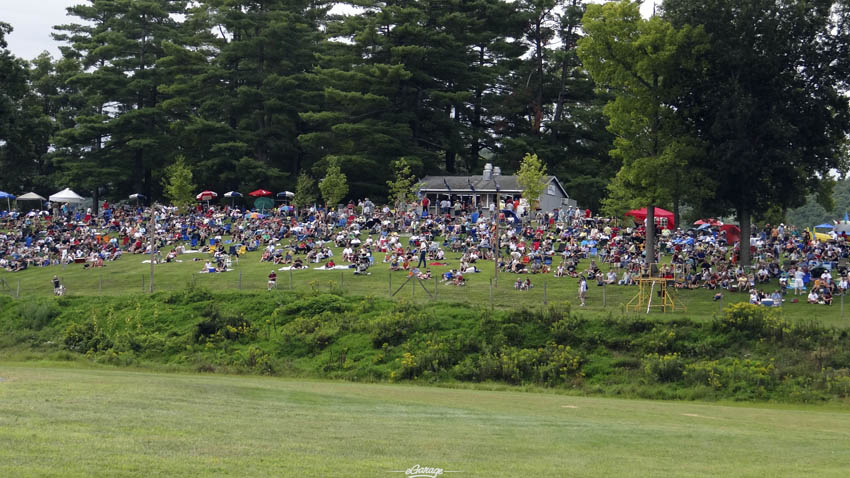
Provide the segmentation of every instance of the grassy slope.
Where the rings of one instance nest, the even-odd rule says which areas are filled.
[[[0,369],[0,475],[21,477],[244,476],[360,477],[401,476],[386,471],[403,470],[416,463],[464,472],[451,476],[548,477],[577,476],[845,476],[850,463],[850,413],[821,407],[764,408],[568,397],[544,394],[455,390],[395,385],[370,385],[249,377],[160,374],[107,370],[60,369],[8,364]]]
[[[18,273],[0,272],[0,281],[5,280],[7,290],[0,284],[0,293],[15,295],[20,284],[20,297],[48,296],[52,293],[51,277],[57,273],[67,286],[70,295],[123,295],[141,293],[149,281],[150,265],[141,263],[143,256],[126,256],[100,270],[83,270],[82,266],[37,268]],[[156,290],[179,289],[192,282],[217,290],[261,290],[266,289],[266,278],[273,266],[259,261],[260,253],[250,253],[240,259],[233,272],[218,274],[197,274],[204,262],[193,262],[192,257],[207,259],[207,254],[185,255],[183,263],[156,265],[155,280]],[[393,292],[407,279],[406,271],[390,272],[385,264],[378,262],[371,270],[371,276],[355,276],[349,271],[297,271],[292,274],[294,288],[302,290],[314,288],[327,290],[341,285],[344,290],[353,294],[388,297],[391,284]],[[493,302],[496,307],[541,304],[545,298],[550,302],[567,300],[576,303],[577,279],[530,275],[535,286],[531,291],[517,291],[512,288],[517,274],[501,274],[498,285],[493,291]],[[470,275],[467,287],[438,285],[437,299],[485,305],[490,303],[490,280],[493,276],[493,262],[479,262],[482,273]],[[666,315],[670,317],[687,317],[695,319],[709,319],[730,303],[748,301],[747,294],[727,293],[723,302],[712,302],[713,290],[683,291],[677,295],[688,311]],[[800,296],[802,303],[788,303],[783,307],[786,318],[792,321],[815,319],[827,326],[846,327],[850,325],[850,299],[846,305],[848,309],[843,316],[839,297],[832,307],[805,304],[805,296]],[[590,283],[587,310],[596,315],[621,314],[624,305],[638,292],[636,287],[606,286],[603,308],[603,288]],[[411,288],[409,284],[394,297],[420,302],[432,300],[421,287]],[[289,289],[289,272],[279,271],[279,288]],[[456,267],[459,254],[449,254],[449,265]],[[431,269],[436,275],[450,267],[435,266]],[[426,284],[433,294],[435,284],[433,280]],[[659,311],[650,315],[662,315]],[[338,258],[340,249],[335,249]]]

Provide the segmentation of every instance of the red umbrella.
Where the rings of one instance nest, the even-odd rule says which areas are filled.
[[[249,196],[256,197],[264,197],[271,196],[273,193],[270,191],[263,189],[259,189],[249,193]]]
[[[701,219],[695,222],[694,225],[699,225],[708,224],[712,226],[721,226],[725,223],[714,218],[710,218],[706,219]]]
[[[199,201],[209,201],[217,197],[219,195],[215,192],[207,190],[200,192],[195,198]]]

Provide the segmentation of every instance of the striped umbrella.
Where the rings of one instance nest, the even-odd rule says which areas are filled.
[[[205,201],[209,202],[210,200],[215,199],[218,195],[215,191],[206,190],[199,193],[195,198],[199,201]]]

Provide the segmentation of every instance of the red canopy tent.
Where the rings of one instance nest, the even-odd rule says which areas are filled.
[[[721,230],[726,232],[727,241],[730,245],[740,241],[741,237],[741,232],[739,227],[735,225],[730,224],[726,224],[719,227]]]
[[[674,216],[672,212],[656,207],[654,210],[655,219],[658,223],[660,218],[666,218],[666,224],[665,228],[671,230],[675,229]],[[631,216],[637,221],[645,221],[647,214],[646,208],[640,208],[642,209],[631,210],[624,215]]]

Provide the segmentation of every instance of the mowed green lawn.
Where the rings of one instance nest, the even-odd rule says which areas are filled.
[[[0,477],[148,477],[152,476],[315,477],[379,477],[406,476],[401,472],[416,464],[458,471],[451,477],[685,476],[846,476],[850,466],[850,412],[836,408],[806,407],[783,408],[732,406],[686,402],[657,402],[575,397],[551,394],[292,380],[256,377],[165,374],[106,369],[51,368],[37,365],[6,364],[0,367]]]
[[[576,305],[578,280],[573,278],[557,278],[552,275],[500,274],[496,280],[493,261],[479,261],[476,265],[481,269],[481,273],[467,275],[467,285],[462,287],[438,283],[433,279],[419,284],[412,280],[399,290],[407,279],[407,271],[390,272],[387,264],[382,263],[383,254],[376,254],[376,262],[369,276],[355,276],[351,270],[313,270],[321,264],[310,264],[310,269],[291,272],[276,270],[280,267],[259,261],[261,254],[255,251],[241,257],[231,272],[212,274],[198,274],[210,254],[192,254],[181,256],[182,262],[155,265],[155,291],[182,289],[192,283],[215,290],[266,291],[267,276],[273,268],[278,273],[278,290],[287,290],[291,287],[296,290],[343,290],[347,293],[383,297],[416,301],[447,300],[502,308],[568,301]],[[52,295],[51,277],[56,273],[66,286],[69,295],[113,295],[140,294],[149,288],[150,265],[141,262],[149,257],[138,255],[124,255],[121,259],[101,269],[86,270],[80,264],[31,269],[16,273],[0,271],[0,294],[18,295],[22,298]],[[816,320],[827,326],[850,327],[850,298],[846,299],[846,310],[842,314],[841,297],[836,297],[833,306],[807,305],[804,295],[797,296],[799,303],[789,303],[795,296],[789,295],[783,309],[786,318],[793,321]],[[676,300],[688,310],[666,316],[709,320],[730,303],[747,301],[749,297],[743,293],[725,293],[723,301],[713,302],[714,290],[679,291]],[[637,292],[637,287],[612,286],[600,287],[590,280],[586,310],[592,315],[620,315]],[[431,266],[432,273],[436,276],[458,265],[460,255],[448,253],[445,266]],[[528,291],[514,290],[513,283],[518,278],[530,277],[534,287]],[[336,260],[340,262],[341,249],[335,247]],[[587,268],[588,261],[583,261],[580,270]],[[607,272],[609,264],[602,264],[602,269]],[[771,291],[775,283],[764,288]]]

